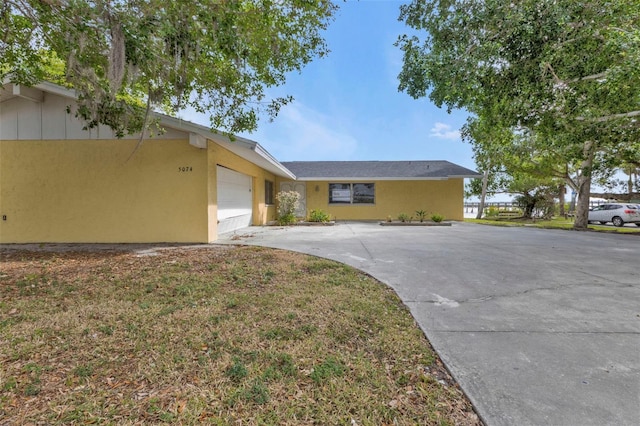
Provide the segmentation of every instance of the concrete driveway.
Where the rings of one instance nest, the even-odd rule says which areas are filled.
[[[450,227],[385,227],[369,223],[341,223],[331,227],[252,227],[225,237],[220,243],[257,245],[292,250],[340,261],[363,270],[395,289],[414,316],[436,350],[469,397],[487,425],[640,425],[640,238],[635,236],[521,228],[506,228],[457,223]]]

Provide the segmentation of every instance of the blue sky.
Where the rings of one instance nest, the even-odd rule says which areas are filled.
[[[447,160],[471,169],[475,168],[470,145],[462,142],[458,132],[468,116],[464,111],[455,111],[450,114],[434,105],[427,99],[414,100],[407,94],[398,92],[398,76],[402,61],[401,51],[393,45],[399,35],[410,32],[408,27],[397,19],[400,5],[409,1],[387,0],[341,1],[335,19],[324,34],[331,52],[327,57],[315,60],[300,72],[289,75],[286,85],[270,91],[272,96],[291,95],[296,99],[283,108],[273,122],[262,119],[256,132],[242,136],[258,142],[280,161],[347,160]],[[184,113],[185,119],[208,125],[208,121],[194,114]]]

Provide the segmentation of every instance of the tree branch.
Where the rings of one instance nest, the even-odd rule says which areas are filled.
[[[623,118],[630,118],[640,116],[640,110],[635,110],[637,111],[632,111],[624,113],[614,114],[600,117],[593,119],[589,119],[585,117],[577,117],[576,119],[579,121],[591,121],[600,123]]]
[[[601,79],[605,77],[606,76],[606,72],[601,72],[603,73],[599,73],[574,79],[569,81],[570,85],[572,83],[576,83],[582,81],[589,81]]]
[[[151,109],[151,87],[148,94],[146,109],[143,124],[138,142],[128,158],[127,157],[126,163],[128,163],[134,155],[139,149],[143,143],[148,121],[150,115]]]

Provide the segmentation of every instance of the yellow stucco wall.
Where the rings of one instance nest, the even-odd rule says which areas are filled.
[[[13,141],[1,140],[0,145],[0,215],[6,215],[6,220],[0,219],[0,243],[25,242],[209,242],[207,225],[207,150],[195,148],[185,140],[147,140],[131,159],[127,161],[138,140],[107,140]]]
[[[337,220],[382,220],[390,215],[395,220],[401,212],[415,217],[416,210],[425,210],[428,214],[437,213],[443,215],[449,220],[463,220],[463,198],[464,186],[463,179],[443,180],[381,181],[360,181],[368,183],[375,182],[375,204],[346,205],[342,204],[329,204],[329,181],[314,181],[306,182],[306,207],[308,212],[314,209],[321,209],[328,213]],[[355,183],[359,181],[344,181],[339,183]]]
[[[269,221],[275,220],[275,206],[265,204],[265,180],[269,180],[275,183],[275,175],[244,159],[214,142],[208,141],[208,157],[209,181],[208,194],[209,216],[210,220],[209,227],[209,237],[211,242],[217,239],[217,204],[217,181],[216,177],[217,171],[216,166],[220,165],[252,177],[253,209],[252,225],[261,225],[265,224]]]

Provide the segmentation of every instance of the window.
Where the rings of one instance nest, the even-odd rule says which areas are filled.
[[[375,183],[329,183],[329,204],[375,204]]]
[[[274,203],[274,182],[266,180],[265,181],[265,204],[269,205],[273,205]]]
[[[351,184],[329,184],[329,204],[351,204]]]

